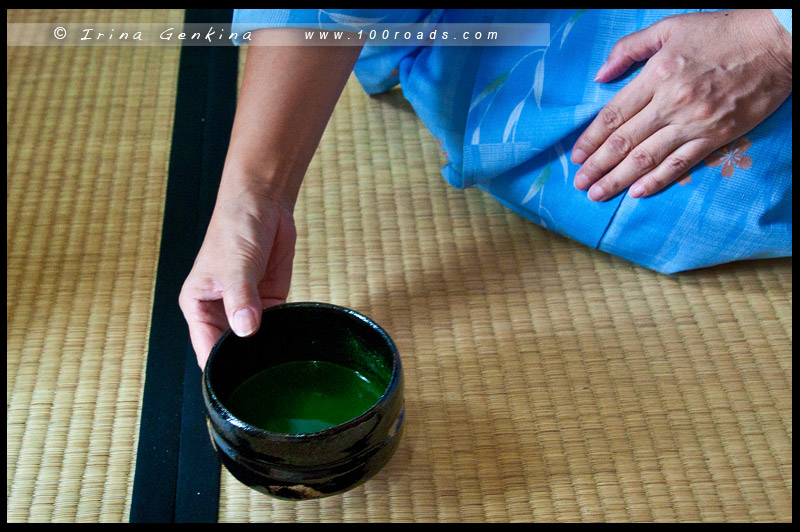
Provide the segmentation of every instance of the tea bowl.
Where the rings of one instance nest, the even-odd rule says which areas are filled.
[[[250,337],[240,338],[229,330],[222,335],[213,348],[205,366],[202,383],[208,428],[212,443],[224,466],[242,483],[265,494],[282,499],[313,499],[341,493],[359,485],[377,473],[390,459],[396,450],[402,435],[404,408],[402,367],[398,350],[389,335],[372,320],[353,310],[327,303],[299,302],[274,306],[264,310],[259,331]],[[294,367],[329,367],[329,363],[350,371],[374,390],[374,404],[368,395],[362,411],[342,412],[344,418],[308,429],[284,430],[282,425],[268,425],[241,408],[243,394],[253,394],[251,404],[263,406],[262,416],[269,417],[292,401],[305,400],[305,375],[290,375]],[[274,374],[281,370],[281,381],[258,380],[260,376]],[[337,386],[339,381],[328,372],[328,386]],[[296,398],[292,393],[293,382],[301,383]],[[335,411],[337,403],[328,401],[326,409]],[[350,393],[344,390],[332,390],[340,396]]]

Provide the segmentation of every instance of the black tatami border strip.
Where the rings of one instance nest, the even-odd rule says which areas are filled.
[[[201,391],[201,376],[190,341],[186,324],[178,305],[178,295],[202,242],[212,211],[229,141],[235,111],[238,51],[234,46],[184,46],[181,53],[166,199],[155,291],[130,518],[130,522],[215,522],[218,514],[220,465],[209,440]],[[229,26],[233,10],[186,10],[185,23],[213,23],[216,27]]]

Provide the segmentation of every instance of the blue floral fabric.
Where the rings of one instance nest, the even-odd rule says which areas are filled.
[[[533,47],[487,46],[365,46],[354,71],[364,89],[371,94],[385,91],[398,84],[418,115],[439,142],[449,161],[441,173],[456,188],[478,187],[515,212],[544,227],[588,245],[666,274],[738,260],[792,255],[792,96],[770,117],[745,136],[716,151],[679,180],[654,196],[636,199],[623,193],[606,202],[594,202],[572,185],[578,166],[570,162],[570,151],[577,138],[609,100],[639,72],[634,69],[613,83],[601,84],[592,80],[619,38],[649,26],[668,15],[684,13],[691,10],[638,10],[236,10],[233,21],[238,31],[269,27],[338,27],[349,31],[368,30],[376,24],[425,22],[433,25],[448,23],[549,23],[549,45]]]

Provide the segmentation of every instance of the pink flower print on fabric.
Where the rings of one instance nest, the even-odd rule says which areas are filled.
[[[706,158],[705,162],[707,166],[714,167],[722,165],[721,175],[726,178],[732,178],[735,168],[745,169],[749,169],[753,162],[752,158],[744,154],[752,144],[747,138],[743,137],[725,146],[716,151]]]

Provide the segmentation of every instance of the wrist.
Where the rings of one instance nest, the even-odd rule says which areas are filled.
[[[777,18],[772,10],[764,9],[755,10],[754,22],[751,28],[755,35],[771,55],[774,61],[780,68],[790,84],[792,79],[792,35]]]
[[[259,201],[268,200],[277,203],[293,213],[302,181],[303,175],[298,175],[294,165],[287,162],[283,164],[274,164],[265,163],[260,165],[242,164],[228,160],[222,174],[219,192],[220,198],[251,198]]]

